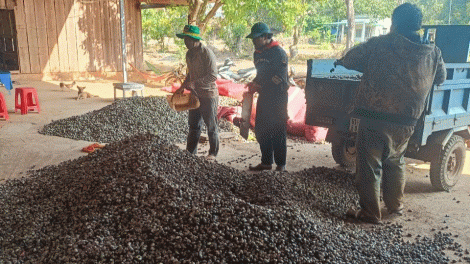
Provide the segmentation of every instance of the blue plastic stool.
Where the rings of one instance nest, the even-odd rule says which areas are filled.
[[[10,95],[11,93],[10,91],[12,90],[13,86],[11,79],[11,75],[10,72],[0,72],[0,83],[2,83],[8,91]]]

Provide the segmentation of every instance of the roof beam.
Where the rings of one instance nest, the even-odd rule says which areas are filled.
[[[149,5],[149,6],[155,4],[164,6],[175,5],[188,5],[188,1],[186,0],[139,0],[142,4]]]
[[[155,4],[143,4],[139,7],[142,9],[160,8],[163,8],[169,6],[168,4],[159,4],[153,3]]]

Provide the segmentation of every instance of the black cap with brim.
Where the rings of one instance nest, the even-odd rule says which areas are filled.
[[[272,36],[274,34],[272,33],[251,33],[247,36],[245,37],[248,38],[253,39],[255,38],[260,37],[264,35]]]
[[[267,25],[261,22],[258,22],[253,25],[251,29],[251,33],[247,36],[245,37],[248,38],[252,39],[265,35],[272,36],[273,34]]]

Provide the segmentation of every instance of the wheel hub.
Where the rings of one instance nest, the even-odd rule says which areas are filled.
[[[449,159],[448,164],[448,171],[454,171],[456,166],[456,158],[454,153]]]
[[[458,159],[457,160],[457,155],[454,151],[450,156],[449,154],[449,158],[447,162],[447,172],[446,174],[448,179],[451,180],[455,177],[459,168]]]

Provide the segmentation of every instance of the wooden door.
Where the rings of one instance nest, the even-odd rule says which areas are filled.
[[[16,28],[15,21],[14,10],[0,9],[0,70],[6,71],[19,70],[18,53],[18,47],[16,33]]]

